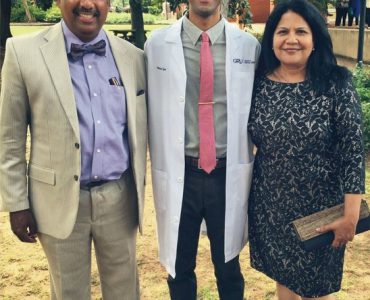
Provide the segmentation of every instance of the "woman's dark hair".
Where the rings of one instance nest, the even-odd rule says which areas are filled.
[[[267,75],[273,72],[280,64],[280,62],[275,55],[273,49],[273,38],[276,28],[282,17],[286,12],[291,11],[301,16],[308,24],[312,32],[313,38],[313,42],[315,50],[311,53],[307,63],[307,78],[311,83],[314,90],[320,93],[324,92],[329,88],[329,84],[331,80],[340,85],[349,78],[350,74],[346,68],[338,66],[333,50],[331,39],[324,19],[321,15],[317,8],[307,1],[303,0],[288,0],[278,4],[272,12],[267,21],[262,41],[262,49],[257,72],[260,75]]]

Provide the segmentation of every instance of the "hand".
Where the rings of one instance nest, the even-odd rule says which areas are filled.
[[[17,236],[20,241],[28,243],[35,243],[36,241],[37,228],[35,220],[30,210],[25,210],[13,212],[10,212],[10,222],[13,233]]]
[[[357,219],[346,217],[341,217],[333,222],[316,229],[317,232],[323,233],[331,231],[335,232],[334,233],[335,237],[332,243],[332,246],[336,248],[341,247],[339,246],[343,246],[348,243],[346,242],[352,241],[355,235],[356,227],[358,221],[358,217]]]

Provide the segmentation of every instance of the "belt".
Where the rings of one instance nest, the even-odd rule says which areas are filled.
[[[100,185],[104,185],[104,184],[109,182],[109,180],[100,180],[102,181],[98,181],[90,182],[85,184],[81,184],[80,187],[80,189],[88,191],[90,191],[92,188],[102,186]]]
[[[203,169],[200,166],[200,159],[198,158],[187,156],[185,156],[185,164],[189,166],[196,167],[199,169]],[[217,159],[216,160],[216,164],[215,168],[225,168],[226,166],[226,158],[219,158]]]

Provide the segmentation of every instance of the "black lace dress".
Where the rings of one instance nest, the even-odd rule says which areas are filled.
[[[254,165],[253,181],[249,203],[249,229],[251,266],[300,295],[306,297],[318,297],[340,290],[344,257],[344,247],[337,249],[328,246],[312,251],[305,251],[296,237],[291,221],[343,202],[343,193],[364,193],[364,157],[361,126],[361,107],[351,82],[347,82],[342,88],[338,88],[333,84],[331,89],[324,95],[316,96],[308,81],[293,84],[276,82],[264,78],[257,81],[251,111],[249,129],[253,141],[258,149]]]

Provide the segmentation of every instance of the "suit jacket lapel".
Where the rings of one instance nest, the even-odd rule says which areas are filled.
[[[115,37],[110,34],[107,34],[113,56],[115,60],[117,68],[119,72],[124,86],[126,97],[127,119],[128,124],[129,142],[131,146],[131,150],[135,148],[136,142],[136,87],[135,81],[136,75],[133,59],[130,55],[126,45],[123,44],[119,39]]]
[[[60,22],[50,29],[44,37],[47,42],[43,45],[40,48],[56,90],[64,110],[70,122],[77,139],[79,140],[79,126],[76,105],[71,77],[69,69],[66,48],[62,28]]]

